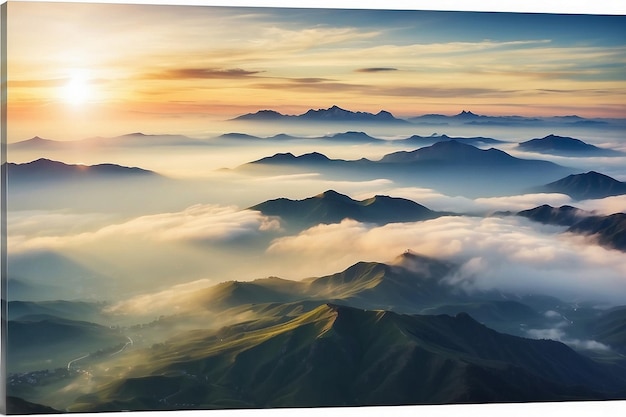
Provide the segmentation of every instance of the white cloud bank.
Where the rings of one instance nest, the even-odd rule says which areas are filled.
[[[494,288],[525,293],[543,293],[570,299],[584,298],[613,303],[626,303],[626,256],[621,252],[600,247],[585,237],[562,233],[564,228],[537,224],[518,217],[495,218],[444,217],[424,222],[391,224],[379,227],[348,220],[338,224],[315,226],[295,236],[278,238],[269,246],[268,253],[278,258],[299,257],[304,261],[283,272],[293,274],[298,272],[303,276],[320,275],[339,271],[351,264],[361,260],[387,262],[407,249],[432,257],[454,261],[460,265],[458,271],[447,279],[450,283],[462,286],[469,290]]]

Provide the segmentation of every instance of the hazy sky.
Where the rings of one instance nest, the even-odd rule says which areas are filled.
[[[622,16],[596,16],[354,10],[234,8],[108,4],[52,3],[9,3],[8,12],[9,141],[24,140],[29,132],[58,139],[122,133],[132,130],[193,133],[205,131],[208,124],[248,112],[269,108],[292,114],[336,104],[346,109],[376,112],[384,108],[401,117],[434,112],[453,114],[465,109],[484,114],[565,115],[626,117],[626,18]]]

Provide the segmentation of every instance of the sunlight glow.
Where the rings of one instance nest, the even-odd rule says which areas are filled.
[[[68,104],[76,105],[80,105],[84,104],[90,100],[92,96],[92,87],[91,87],[87,71],[83,69],[76,69],[72,71],[68,81],[61,89],[61,99]]]

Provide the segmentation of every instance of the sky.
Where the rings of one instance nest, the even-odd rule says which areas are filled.
[[[9,142],[27,139],[31,133],[60,140],[137,131],[200,134],[212,123],[262,109],[273,109],[290,115],[335,105],[354,111],[390,111],[400,118],[429,113],[455,114],[463,110],[495,115],[579,115],[589,117],[626,117],[626,18],[622,16],[601,16],[362,10],[284,9],[147,5],[16,2],[8,4],[8,30]]]

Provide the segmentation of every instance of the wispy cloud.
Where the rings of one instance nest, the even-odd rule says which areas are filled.
[[[180,242],[192,244],[205,244],[218,243],[225,244],[245,237],[249,238],[264,232],[279,230],[280,224],[277,220],[262,215],[257,211],[240,210],[236,207],[197,204],[179,212],[165,213],[138,217],[122,223],[106,226],[93,231],[81,232],[74,234],[58,234],[54,233],[29,238],[27,234],[20,234],[17,230],[9,237],[8,246],[9,250],[13,252],[28,250],[36,250],[66,248],[78,248],[83,245],[95,243],[106,240],[132,237],[138,241],[165,242]],[[70,220],[63,218],[64,223]]]
[[[354,72],[367,73],[390,72],[394,71],[398,71],[398,69],[397,68],[387,67],[371,67],[367,68],[360,68],[356,70]]]
[[[248,78],[263,72],[261,71],[251,71],[238,68],[231,69],[211,68],[176,68],[163,71],[164,72],[146,74],[141,78],[148,79],[161,79],[166,80],[183,79],[231,79]]]

